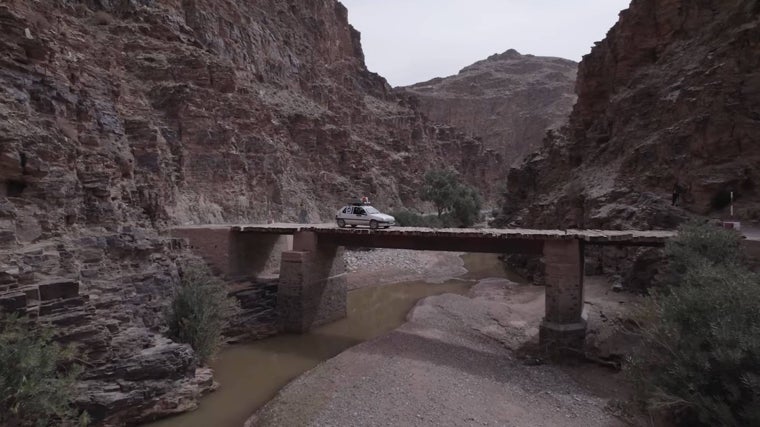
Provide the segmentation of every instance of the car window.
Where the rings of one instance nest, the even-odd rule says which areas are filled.
[[[365,207],[366,212],[370,214],[374,214],[381,213],[378,210],[372,207]]]
[[[352,207],[348,206],[350,207],[345,207],[343,211],[343,213],[348,214],[350,214],[352,210]]]
[[[363,208],[359,207],[356,208],[354,213],[358,215],[365,214],[365,210]]]

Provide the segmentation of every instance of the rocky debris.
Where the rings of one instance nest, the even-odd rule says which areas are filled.
[[[437,283],[466,273],[459,253],[388,249],[379,249],[357,250],[344,250],[344,259],[346,263],[346,271],[350,274],[348,282],[349,290],[370,285],[379,285],[417,280]]]
[[[576,100],[574,89],[578,63],[566,59],[528,55],[522,55],[512,48],[501,54],[496,54],[462,69],[457,75],[436,79],[397,89],[412,94],[419,100],[419,109],[434,122],[451,124],[482,140],[486,146],[502,154],[508,163],[514,164],[539,147],[548,129],[558,128],[565,123]]]
[[[365,251],[345,251],[344,256],[347,271],[351,272],[362,271],[372,271],[376,272],[385,269],[399,268],[417,274],[425,273],[426,267],[419,262],[418,251],[410,251],[387,249],[372,249]]]
[[[760,134],[756,111],[760,108],[760,80],[756,77],[760,59],[756,41],[760,35],[757,4],[750,0],[692,2],[685,0],[634,0],[602,42],[596,44],[579,66],[577,89],[578,99],[567,126],[547,137],[542,148],[509,172],[508,189],[501,220],[505,224],[512,222],[531,227],[672,228],[691,213],[720,216],[733,190],[736,199],[739,218],[750,219],[760,216],[759,170],[760,150],[754,141]],[[682,187],[679,206],[671,207],[671,195],[676,182]]]

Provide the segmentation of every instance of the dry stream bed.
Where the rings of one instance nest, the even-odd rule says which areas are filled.
[[[347,252],[349,272],[348,317],[303,335],[282,335],[260,341],[227,346],[212,364],[220,389],[203,399],[198,410],[150,424],[155,427],[242,426],[250,416],[249,425],[622,425],[620,421],[605,412],[606,399],[621,393],[617,378],[607,385],[608,373],[594,367],[562,368],[547,366],[526,366],[514,356],[514,351],[537,334],[537,327],[543,312],[543,288],[519,283],[520,279],[508,273],[495,255],[382,250],[367,252]],[[603,283],[591,288],[591,297],[607,295]],[[604,307],[611,302],[598,302],[590,307]]]

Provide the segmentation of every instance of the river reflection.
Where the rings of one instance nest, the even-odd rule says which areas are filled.
[[[507,277],[513,280],[520,279],[507,273],[495,255],[487,254],[467,254],[463,257],[468,273],[460,278],[437,284],[422,282],[410,282],[352,290],[348,294],[348,318],[318,328],[308,334],[298,335],[282,335],[251,343],[228,346],[218,356],[213,365],[216,380],[221,384],[220,389],[204,398],[196,411],[149,424],[152,427],[240,427],[249,416],[268,401],[287,383],[301,374],[352,346],[391,331],[403,323],[408,312],[420,298],[446,293],[464,294],[477,280],[488,277]]]

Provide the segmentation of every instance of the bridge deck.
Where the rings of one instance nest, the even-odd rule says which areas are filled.
[[[354,236],[371,235],[418,237],[461,238],[471,238],[509,240],[515,239],[524,240],[563,240],[578,239],[590,244],[599,245],[609,244],[615,245],[654,246],[662,245],[677,234],[673,231],[601,230],[541,230],[533,229],[445,228],[397,227],[386,229],[371,230],[367,228],[339,228],[334,224],[251,224],[229,226],[234,231],[248,233],[275,234],[282,234],[286,235],[298,232],[310,231],[319,234],[341,236],[350,235]]]

